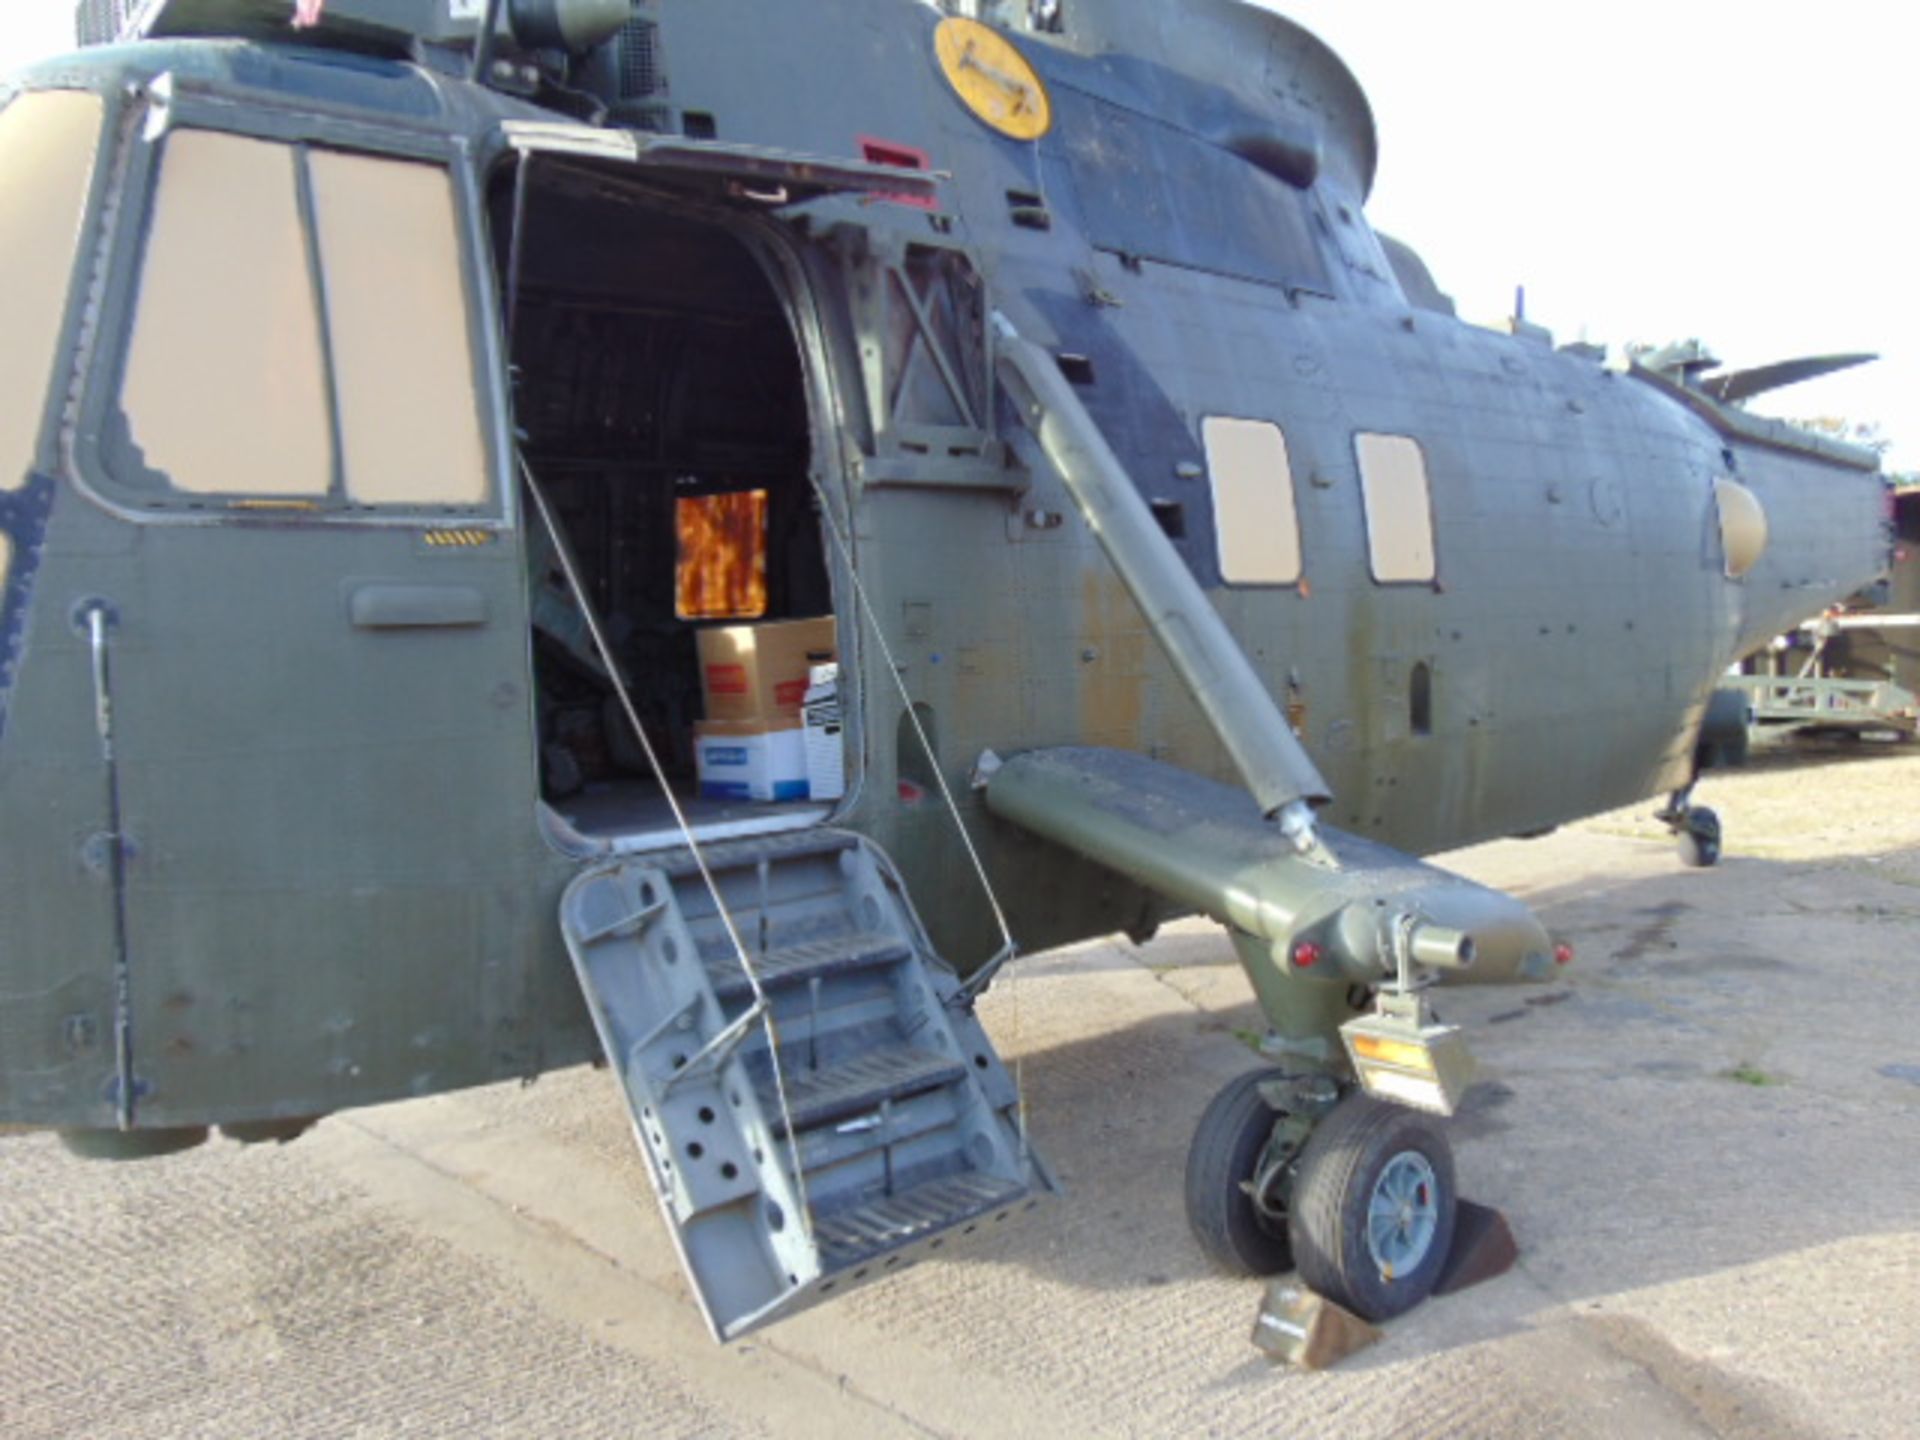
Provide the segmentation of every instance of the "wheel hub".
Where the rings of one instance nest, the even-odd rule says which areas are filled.
[[[1369,1252],[1381,1275],[1388,1280],[1411,1273],[1426,1259],[1438,1227],[1440,1210],[1437,1178],[1431,1162],[1417,1150],[1406,1150],[1389,1159],[1376,1181],[1367,1208],[1367,1240]]]

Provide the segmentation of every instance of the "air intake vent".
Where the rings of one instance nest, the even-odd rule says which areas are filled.
[[[82,46],[112,43],[117,39],[137,5],[137,0],[79,0],[75,13],[75,30],[77,43]]]
[[[618,39],[619,63],[619,93],[622,100],[640,100],[650,98],[665,91],[665,78],[659,63],[658,22],[636,15],[621,31]]]

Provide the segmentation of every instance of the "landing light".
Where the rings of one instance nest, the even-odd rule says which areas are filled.
[[[1459,1027],[1427,1023],[1417,1014],[1376,1012],[1353,1019],[1341,1028],[1341,1035],[1364,1089],[1375,1097],[1442,1115],[1453,1115],[1473,1078],[1475,1065]]]
[[[1350,1048],[1357,1062],[1370,1061],[1432,1076],[1435,1072],[1432,1056],[1420,1042],[1395,1039],[1375,1034],[1360,1033],[1349,1037]]]

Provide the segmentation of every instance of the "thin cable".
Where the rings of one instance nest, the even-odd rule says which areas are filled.
[[[959,835],[1002,938],[1002,950],[987,962],[1001,969],[1011,964],[1020,952],[1002,907],[936,755],[854,562],[849,541],[841,530],[831,505],[816,480],[813,488],[821,503],[823,517],[853,586],[858,608],[879,648],[946,807]],[[1024,1156],[1029,1144],[1026,1092],[1023,1081],[1024,1050],[1018,985],[1010,983],[1015,1051],[1014,1062],[1018,1131]]]
[[[709,868],[697,838],[666,777],[665,771],[641,722],[616,659],[601,630],[596,611],[574,565],[572,554],[523,453],[515,452],[518,466],[553,544],[563,572],[630,725],[643,750],[745,974],[753,996],[753,1004],[766,1032],[777,1100],[786,1130],[803,1225],[810,1242],[813,1237],[813,1224],[799,1148],[780,1061],[780,1047],[772,1010],[730,911]]]

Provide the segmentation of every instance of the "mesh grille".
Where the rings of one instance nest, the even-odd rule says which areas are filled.
[[[109,43],[116,39],[137,6],[139,0],[79,0],[75,14],[76,41],[82,46]]]
[[[649,98],[664,88],[658,62],[658,25],[654,20],[636,16],[621,31],[619,43],[620,67],[620,94],[623,99]]]

